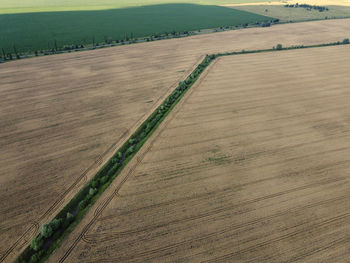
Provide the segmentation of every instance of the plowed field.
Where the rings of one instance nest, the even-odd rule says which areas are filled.
[[[344,262],[350,258],[350,116],[350,95],[348,70],[350,58],[350,46],[337,46],[223,57],[216,60],[185,96],[124,171],[114,182],[61,248],[51,257],[51,262],[268,262]]]
[[[205,54],[246,49],[255,49],[270,48],[278,43],[285,45],[328,43],[337,41],[349,36],[350,28],[350,20],[336,20],[274,26],[270,28],[256,28],[161,41],[83,52],[44,57],[6,63],[0,65],[0,216],[0,262],[8,262],[14,259],[38,231],[39,226],[47,222],[70,200],[83,184],[87,180],[96,172],[98,167],[116,150],[173,88],[186,76]]]

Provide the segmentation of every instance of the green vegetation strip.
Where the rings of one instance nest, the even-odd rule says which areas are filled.
[[[37,13],[9,14],[0,15],[0,52],[4,59],[11,59],[10,55],[21,56],[28,53],[33,54],[64,50],[83,46],[118,43],[132,39],[142,38],[164,34],[178,33],[229,26],[241,26],[247,24],[261,23],[275,20],[274,18],[226,7],[210,5],[178,4],[163,4],[159,5],[150,5],[138,7],[106,10],[88,11],[42,12]]]
[[[185,0],[127,0],[98,0],[100,1],[92,0],[72,0],[68,1],[56,0],[0,0],[0,14],[24,13],[43,12],[70,11],[104,10],[111,9],[117,9],[150,5],[168,4],[171,3],[183,4],[184,2],[192,4],[209,5],[237,4],[240,3],[249,3],[266,2],[266,0]]]
[[[43,225],[40,229],[40,234],[32,240],[30,246],[17,258],[16,262],[20,263],[27,262],[33,263],[40,262],[44,262],[60,244],[69,233],[73,230],[96,201],[103,193],[138,151],[180,100],[186,92],[196,81],[203,72],[210,64],[215,59],[222,56],[258,53],[316,47],[342,45],[349,44],[349,39],[345,39],[341,42],[306,46],[295,46],[284,48],[279,44],[275,47],[271,49],[258,50],[220,53],[206,56],[203,60],[185,80],[179,83],[177,87],[153,113],[148,118],[101,169],[79,192],[57,215],[51,222]]]

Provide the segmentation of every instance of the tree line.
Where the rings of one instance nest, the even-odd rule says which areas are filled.
[[[86,184],[83,188],[67,205],[52,221],[41,226],[39,235],[31,240],[30,245],[15,262],[25,263],[23,262],[35,263],[39,262],[48,255],[53,251],[49,247],[58,240],[60,240],[62,236],[66,231],[70,232],[70,227],[74,222],[77,223],[96,200],[112,182],[117,175],[126,164],[141,147],[147,138],[160,123],[170,111],[187,89],[195,82],[198,77],[216,56],[212,55],[206,57],[196,68],[186,80],[179,83],[177,87],[159,107],[151,115],[101,169],[88,184]]]
[[[301,4],[295,3],[297,4],[288,4],[284,5],[285,7],[294,8],[299,8],[297,7],[308,9],[306,10],[310,10],[314,9],[319,11],[320,12],[328,11],[329,9],[328,7],[322,6],[313,5],[305,4]]]
[[[26,57],[30,54],[33,56],[48,55],[81,50],[84,49],[92,49],[104,47],[110,45],[110,46],[119,45],[129,44],[139,42],[159,40],[165,38],[184,36],[188,36],[191,34],[189,31],[177,32],[174,30],[170,32],[160,33],[154,33],[148,37],[140,38],[135,37],[133,33],[124,33],[123,38],[114,39],[111,37],[104,36],[102,41],[96,41],[95,35],[91,38],[91,42],[87,45],[85,40],[85,44],[59,45],[57,40],[55,39],[52,41],[47,43],[47,49],[40,49],[23,53],[25,52],[19,52],[15,44],[14,43],[11,50],[7,49],[1,48],[0,57],[0,62],[4,61],[8,61],[16,59],[20,59]]]

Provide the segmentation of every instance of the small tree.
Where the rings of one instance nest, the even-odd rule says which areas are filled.
[[[78,206],[80,210],[84,209],[86,207],[87,203],[86,199],[83,199],[83,200],[79,202]]]
[[[57,42],[55,38],[54,41],[54,48],[56,52],[58,50],[57,46]]]
[[[92,180],[91,185],[91,187],[96,188],[98,186],[99,182],[98,178],[97,180]]]
[[[349,38],[346,38],[343,40],[343,44],[349,44],[350,43]]]
[[[277,44],[276,49],[278,50],[282,50],[283,46],[282,48],[282,44]]]
[[[62,222],[62,219],[58,219],[56,218],[52,220],[49,224],[51,227],[53,231],[57,230],[60,226]]]
[[[38,251],[42,246],[43,245],[43,241],[41,237],[41,236],[37,237],[36,237],[31,240],[31,242],[30,246],[34,251]]]
[[[15,45],[13,45],[14,52],[16,56],[17,59],[20,59],[20,57],[18,53]]]
[[[39,258],[37,254],[36,254],[32,255],[32,257],[30,259],[29,263],[35,263],[39,261]]]
[[[6,54],[3,48],[2,49],[3,59],[6,60]]]
[[[89,191],[89,195],[92,196],[96,193],[97,189],[93,188],[90,188]]]
[[[107,182],[108,181],[108,177],[107,176],[103,176],[101,179],[101,184],[103,184]]]
[[[40,229],[40,233],[43,237],[47,238],[51,236],[53,232],[52,227],[51,228],[50,224],[44,224]]]
[[[69,212],[67,212],[66,217],[66,221],[70,223],[74,218],[73,214],[72,214]]]
[[[63,226],[64,228],[68,227],[68,226],[74,219],[73,213],[72,215],[70,212],[67,212],[66,217],[64,221]]]

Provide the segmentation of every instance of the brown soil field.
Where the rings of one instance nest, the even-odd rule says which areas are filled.
[[[277,5],[294,4],[298,3],[301,4],[305,4],[323,6],[329,6],[333,5],[342,6],[350,6],[350,0],[305,0],[301,1],[295,0],[282,0],[278,1],[274,1],[258,2],[242,3],[224,4],[221,6],[238,6],[257,5]]]
[[[331,5],[333,6],[328,6],[329,10],[324,12],[320,12],[317,10],[308,10],[304,8],[288,8],[283,5],[241,5],[239,6],[232,6],[232,8],[251,12],[262,15],[274,17],[279,19],[283,22],[288,22],[292,21],[294,22],[311,20],[326,19],[342,18],[346,17],[350,17],[350,6],[339,6]]]
[[[269,48],[281,42],[283,45],[314,44],[337,41],[349,36],[350,28],[350,20],[336,20],[280,25],[269,28],[255,28],[124,46],[91,51],[66,54],[22,60],[0,65],[0,164],[2,168],[0,172],[0,262],[11,262],[24,248],[38,231],[39,226],[49,221],[74,195],[80,188],[127,138],[175,86],[179,80],[183,79],[201,59],[203,55],[217,52]]]
[[[175,108],[97,203],[73,233],[51,258],[50,262],[267,262],[346,262],[350,257],[350,105],[349,74],[350,46],[338,46],[222,57],[211,65]]]

